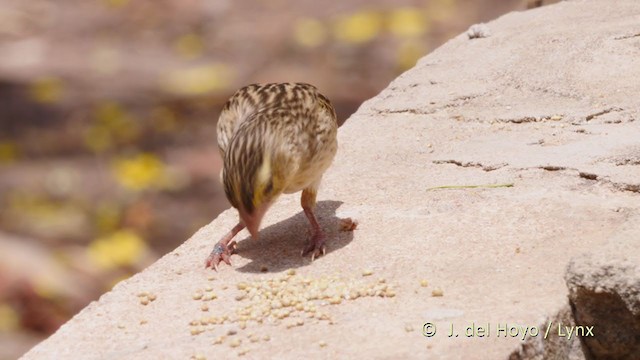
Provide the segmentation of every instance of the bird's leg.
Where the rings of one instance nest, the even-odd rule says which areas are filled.
[[[231,255],[235,249],[236,242],[232,241],[233,237],[245,227],[244,223],[241,220],[238,224],[233,227],[231,231],[224,236],[214,247],[211,253],[208,257],[205,262],[205,268],[210,267],[217,271],[217,266],[222,260],[229,265],[231,265],[230,260]]]
[[[303,190],[301,198],[301,204],[305,214],[311,225],[312,235],[302,252],[302,257],[311,254],[312,262],[317,256],[324,255],[326,251],[325,246],[325,236],[314,214],[314,210],[316,203],[316,195],[317,193],[315,188],[308,188]]]

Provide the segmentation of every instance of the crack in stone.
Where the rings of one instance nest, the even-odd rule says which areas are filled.
[[[548,171],[554,171],[567,170],[567,167],[560,166],[546,165],[544,166],[540,166],[537,168],[542,169]],[[576,169],[571,169],[574,170]]]
[[[469,100],[473,100],[485,94],[474,94],[472,95],[464,95],[453,98],[452,100],[440,108],[441,110],[443,109],[447,109],[459,107],[465,105]]]
[[[623,166],[632,165],[630,166],[636,165],[640,165],[640,158],[636,159],[627,158],[616,161],[615,164],[617,166]]]
[[[475,167],[480,168],[484,171],[488,172],[493,171],[509,165],[507,163],[503,163],[491,165],[485,165],[481,163],[477,162],[465,162],[454,160],[434,160],[433,163],[436,164],[453,164],[462,167]]]
[[[496,119],[495,118],[495,122],[502,123],[512,123],[516,124],[536,122],[544,122],[551,121],[555,122],[563,119],[563,115],[554,114],[556,115],[536,116],[526,116],[518,118]]]
[[[627,191],[636,193],[640,193],[640,183],[637,184],[620,182],[615,182],[597,175],[597,174],[581,171],[575,168],[566,167],[562,166],[547,165],[543,166],[533,167],[537,169],[542,169],[548,171],[560,171],[569,170],[577,172],[579,177],[599,183],[611,186],[615,189],[619,191]],[[532,168],[520,168],[516,170],[526,170]]]
[[[596,180],[598,179],[598,175],[596,174],[583,172],[579,172],[579,176],[582,178],[584,178],[590,180]]]
[[[523,123],[536,122],[541,121],[541,119],[537,117],[531,116],[527,116],[520,118],[500,119],[495,120],[498,122],[509,123],[513,123],[518,124]]]
[[[614,38],[614,40],[622,40],[636,37],[640,37],[640,32],[638,33],[625,35],[619,36]]]
[[[624,109],[616,107],[612,107],[607,109],[606,109],[586,116],[586,121],[589,121],[593,119],[602,115],[608,114],[608,113],[621,111]]]
[[[640,184],[617,183],[611,183],[616,189],[624,191],[628,191],[640,194]]]
[[[372,109],[378,114],[403,114],[424,115],[428,115],[432,114],[436,111],[434,110],[429,110],[407,109],[400,109],[396,110],[382,109]]]

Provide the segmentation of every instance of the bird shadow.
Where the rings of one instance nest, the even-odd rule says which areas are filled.
[[[287,269],[301,267],[312,263],[310,256],[302,257],[301,252],[310,236],[310,225],[303,211],[285,220],[260,230],[260,240],[254,240],[249,237],[245,238],[237,243],[236,255],[253,260],[247,264],[236,269],[241,272],[255,273],[264,272],[279,272]],[[331,257],[333,252],[345,246],[353,240],[353,231],[340,231],[340,219],[336,215],[336,211],[344,202],[328,200],[317,202],[315,213],[322,228],[325,232],[326,240],[326,254],[316,259],[315,261],[323,261],[325,257]]]

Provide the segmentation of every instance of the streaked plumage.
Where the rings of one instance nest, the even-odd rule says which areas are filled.
[[[239,212],[240,222],[215,247],[205,265],[215,267],[221,260],[229,263],[230,247],[229,243],[235,234],[246,226],[255,239],[262,218],[271,204],[283,193],[292,193],[303,191],[301,201],[304,210],[313,228],[312,240],[302,253],[312,253],[312,258],[324,252],[324,237],[313,212],[317,190],[323,174],[330,165],[337,150],[337,118],[330,101],[311,85],[302,83],[251,84],[237,91],[226,103],[219,117],[217,128],[218,145],[223,159],[223,168],[221,176],[227,198]]]

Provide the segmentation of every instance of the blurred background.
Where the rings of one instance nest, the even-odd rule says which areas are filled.
[[[137,272],[176,247],[229,206],[217,178],[221,164],[215,139],[216,118],[224,102],[238,87],[255,82],[300,81],[313,83],[332,100],[342,121],[424,55],[473,24],[488,21],[510,11],[543,5],[539,0],[351,0],[347,1],[285,0],[0,0],[0,359],[13,359],[50,334],[87,304],[121,280]]]

